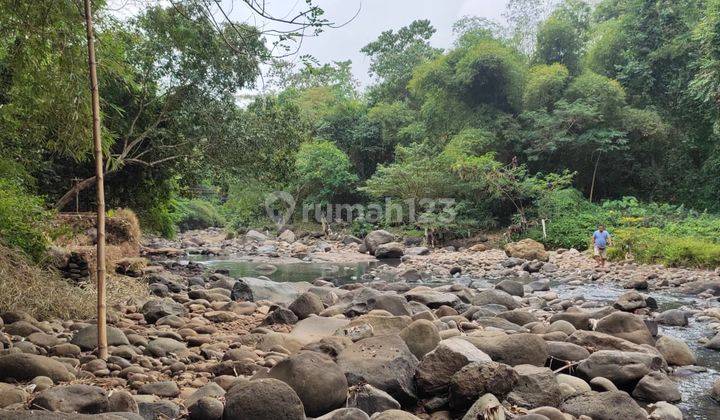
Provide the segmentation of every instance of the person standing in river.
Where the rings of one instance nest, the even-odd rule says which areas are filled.
[[[607,255],[606,254],[606,249],[611,243],[611,237],[609,233],[605,229],[604,225],[600,224],[595,232],[593,233],[592,238],[594,249],[594,257],[597,263],[597,267],[604,267]]]

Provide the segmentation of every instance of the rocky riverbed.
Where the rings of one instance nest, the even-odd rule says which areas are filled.
[[[351,236],[296,235],[288,230],[275,239],[255,230],[232,240],[219,231],[188,232],[175,242],[154,240],[145,245],[150,265],[135,274],[150,287],[152,297],[135,299],[113,309],[109,321],[110,358],[102,360],[95,356],[95,325],[85,320],[37,320],[22,312],[0,313],[0,419],[62,418],[151,419],[163,418],[275,420],[288,419],[553,419],[708,419],[720,417],[720,382],[716,382],[720,347],[719,273],[638,265],[628,262],[596,270],[588,256],[574,250],[547,252],[537,243],[522,241],[500,250],[481,242],[465,248],[429,249],[385,232],[372,232],[363,241]],[[317,278],[295,281],[286,269],[283,283],[271,280],[274,272],[293,264],[365,265],[364,272],[345,277],[330,271]],[[251,263],[266,276],[234,277],[229,269],[195,261],[220,257]]]

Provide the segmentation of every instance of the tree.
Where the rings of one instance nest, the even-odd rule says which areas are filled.
[[[527,55],[531,55],[534,49],[535,45],[537,29],[540,24],[550,14],[552,7],[553,0],[509,0],[503,15],[508,23],[510,30],[511,37],[518,49]]]
[[[543,108],[550,110],[563,95],[569,79],[569,72],[566,67],[558,63],[550,65],[539,65],[535,66],[530,69],[523,99],[523,105],[526,110],[533,110]]]
[[[441,50],[431,47],[429,41],[435,31],[429,20],[415,20],[410,25],[400,29],[396,32],[392,30],[385,31],[374,41],[363,47],[361,51],[370,57],[370,66],[369,73],[375,77],[376,83],[371,89],[369,94],[372,102],[383,100],[391,101],[404,99],[408,97],[407,85],[415,68],[422,63],[435,57]]]
[[[256,28],[234,26],[225,28],[225,33],[218,33],[205,17],[200,6],[189,3],[171,8],[153,7],[133,20],[128,28],[116,25],[106,36],[121,40],[122,55],[129,59],[116,64],[122,68],[116,73],[105,74],[101,79],[105,106],[107,138],[105,148],[110,151],[105,167],[105,174],[113,174],[131,166],[153,168],[201,154],[207,137],[216,117],[205,112],[207,105],[219,101],[232,108],[233,95],[237,90],[252,82],[258,73],[258,64],[265,51]],[[75,194],[95,184],[96,176],[89,176],[79,182],[57,200],[56,207],[62,209],[74,198]],[[239,56],[225,41],[242,37],[247,49],[245,54]],[[204,126],[210,130],[197,129]]]
[[[541,64],[550,64],[557,63],[562,64],[573,73],[578,73],[580,70],[580,58],[582,45],[582,41],[578,36],[576,29],[568,22],[560,19],[554,16],[552,16],[542,24],[537,35],[537,43],[534,55],[534,61]]]
[[[302,144],[298,152],[295,164],[295,183],[300,194],[305,200],[316,203],[336,203],[335,199],[353,191],[353,184],[358,180],[356,175],[351,172],[351,165],[347,155],[340,150],[336,145],[329,141],[320,140]]]

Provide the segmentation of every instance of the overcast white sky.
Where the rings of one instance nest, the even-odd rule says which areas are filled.
[[[376,38],[383,31],[389,29],[398,29],[418,19],[429,19],[437,31],[431,41],[434,46],[445,48],[452,44],[452,24],[465,15],[479,16],[503,22],[502,15],[508,0],[319,0],[317,4],[324,9],[326,17],[335,22],[344,22],[351,18],[360,7],[359,15],[344,27],[336,29],[329,29],[318,37],[304,39],[300,53],[314,55],[321,63],[350,59],[353,63],[353,70],[357,79],[365,86],[370,80],[367,73],[369,62],[366,56],[358,50]],[[295,4],[295,0],[279,0],[276,4],[284,3]]]
[[[353,64],[353,73],[363,87],[371,81],[367,72],[369,64],[367,57],[359,52],[361,48],[376,38],[383,31],[389,29],[398,29],[409,24],[415,19],[429,19],[437,31],[431,41],[435,47],[448,48],[452,43],[452,24],[465,15],[485,17],[503,23],[502,13],[508,0],[318,0],[314,2],[325,11],[325,18],[336,23],[347,22],[360,10],[356,18],[341,28],[327,29],[317,37],[309,37],[304,39],[297,56],[289,58],[297,61],[300,55],[309,54],[315,57],[322,63],[351,59]],[[267,0],[268,8],[275,16],[285,16],[305,6],[305,0]],[[143,2],[163,2],[167,0],[109,0],[109,6],[114,8],[118,16],[128,16],[137,12]],[[238,21],[248,21],[249,11],[241,0],[222,0],[225,10],[231,10],[231,18]],[[259,25],[264,23],[250,18],[249,23]]]

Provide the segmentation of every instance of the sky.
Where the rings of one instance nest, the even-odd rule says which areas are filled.
[[[369,59],[359,51],[364,46],[378,37],[381,32],[390,29],[396,30],[418,19],[428,19],[437,30],[430,42],[434,47],[449,48],[453,41],[452,24],[465,15],[484,17],[502,23],[507,0],[316,0],[313,2],[325,11],[324,17],[335,24],[348,23],[338,28],[328,28],[317,37],[305,37],[297,54],[287,59],[298,62],[301,56],[308,54],[316,58],[321,64],[336,61],[351,60],[354,75],[362,88],[367,87],[372,81],[368,73]],[[233,20],[273,28],[278,28],[272,24],[257,20],[240,0],[222,0],[223,7]],[[119,17],[131,16],[148,3],[159,3],[169,5],[168,0],[108,0],[109,6]],[[291,15],[305,6],[305,0],[266,0],[268,10],[275,16]]]
[[[324,9],[326,18],[339,23],[345,22],[352,18],[360,7],[359,13],[356,18],[343,27],[335,29],[328,29],[317,37],[304,39],[299,54],[311,54],[322,63],[351,59],[353,66],[353,73],[362,86],[367,86],[371,80],[368,74],[369,59],[359,51],[364,46],[378,37],[381,32],[390,29],[396,30],[418,19],[429,19],[437,31],[431,40],[433,46],[444,48],[450,47],[453,41],[452,24],[465,15],[478,16],[503,22],[502,14],[508,0],[319,0],[318,5]],[[276,4],[285,3],[294,4],[296,0],[278,0]]]

